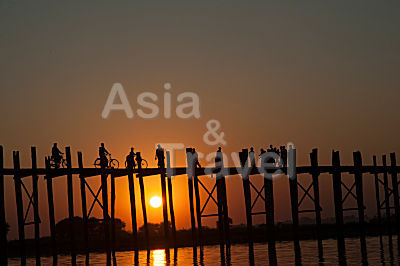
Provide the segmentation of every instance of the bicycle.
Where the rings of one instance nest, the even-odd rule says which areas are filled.
[[[148,163],[147,160],[143,159],[142,158],[141,165],[142,170],[143,168],[147,168],[148,167]],[[125,163],[125,168],[128,168],[128,165],[126,160]],[[136,163],[134,168],[135,169],[136,167]]]
[[[52,155],[50,158],[50,167],[58,168],[62,167],[60,168],[66,168],[67,166],[67,161],[63,158],[61,157],[60,161],[58,162],[55,161]]]
[[[108,164],[107,168],[119,168],[119,161],[115,159],[113,159],[111,158],[111,154],[109,154],[108,157]],[[102,164],[101,166],[101,160],[102,159],[98,158],[94,161],[94,166],[97,168],[101,168]]]

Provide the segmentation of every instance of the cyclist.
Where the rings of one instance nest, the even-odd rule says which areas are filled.
[[[130,152],[126,157],[126,163],[127,168],[132,169],[134,169],[136,167],[135,156],[136,154],[134,153],[134,149],[135,148],[131,147],[131,151]]]
[[[141,164],[143,160],[139,151],[138,153],[137,151],[136,156],[136,162],[140,170],[141,167]]]
[[[101,147],[100,145],[99,150],[100,164],[102,168],[104,168],[108,167],[108,162],[107,155],[111,155],[106,149],[103,142],[102,144],[101,142]]]
[[[62,160],[63,158],[62,154],[65,154],[63,153],[58,149],[57,144],[58,143],[54,143],[53,147],[52,148],[52,160],[54,161],[55,167],[55,168],[59,168]]]

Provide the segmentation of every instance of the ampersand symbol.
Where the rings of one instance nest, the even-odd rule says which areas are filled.
[[[203,136],[203,141],[207,144],[211,146],[217,145],[219,144],[226,145],[226,141],[224,139],[225,132],[222,132],[218,134],[218,130],[219,130],[221,126],[219,121],[217,120],[209,120],[206,125],[206,126],[208,130]],[[212,137],[212,140],[210,140],[210,137]]]

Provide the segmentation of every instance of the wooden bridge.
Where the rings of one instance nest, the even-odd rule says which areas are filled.
[[[287,161],[280,165],[263,165],[256,167],[254,163],[249,161],[249,152],[245,149],[239,153],[241,166],[237,167],[225,167],[222,160],[212,168],[197,168],[188,154],[187,167],[171,167],[169,151],[166,152],[166,165],[161,165],[157,168],[142,169],[139,164],[137,169],[86,168],[83,164],[82,153],[78,151],[78,167],[72,167],[71,151],[68,146],[65,151],[67,164],[66,168],[51,169],[49,158],[45,158],[45,168],[37,168],[36,147],[31,147],[31,168],[20,168],[19,151],[13,151],[13,168],[4,168],[3,149],[0,145],[0,265],[7,265],[7,246],[4,189],[4,176],[12,176],[14,180],[18,223],[18,232],[21,263],[25,263],[26,251],[25,226],[34,225],[36,262],[40,264],[41,249],[40,242],[38,194],[38,177],[44,176],[46,183],[53,261],[57,262],[57,243],[56,239],[53,190],[53,179],[65,176],[67,180],[68,216],[71,220],[74,216],[73,175],[79,175],[84,233],[84,245],[88,259],[89,249],[88,218],[95,204],[99,205],[103,212],[105,248],[107,255],[107,261],[110,265],[115,246],[115,178],[127,178],[129,183],[132,235],[132,246],[135,251],[138,247],[137,228],[134,181],[134,176],[139,179],[141,206],[144,223],[146,246],[149,247],[149,235],[146,205],[146,197],[143,179],[147,176],[159,175],[162,195],[165,242],[165,248],[176,247],[176,234],[173,198],[172,176],[188,175],[188,185],[193,246],[207,244],[202,237],[202,219],[213,216],[218,217],[219,239],[222,252],[230,250],[230,229],[225,178],[230,175],[242,175],[243,191],[249,245],[253,244],[253,215],[265,215],[268,235],[268,249],[275,249],[275,226],[273,186],[273,179],[267,177],[268,173],[279,173],[288,176],[293,227],[293,236],[296,256],[299,256],[300,245],[298,238],[299,216],[304,213],[314,213],[319,254],[322,255],[321,220],[321,211],[319,191],[319,175],[323,173],[331,174],[333,188],[338,247],[339,254],[344,252],[343,211],[357,211],[362,251],[366,253],[363,183],[363,174],[373,174],[375,179],[375,194],[378,221],[382,222],[381,210],[385,210],[386,218],[390,217],[391,208],[395,210],[397,233],[400,234],[400,212],[397,174],[400,170],[400,166],[396,166],[396,154],[390,153],[390,166],[386,162],[386,155],[382,155],[382,165],[378,167],[376,157],[373,158],[374,165],[363,165],[360,151],[353,153],[354,164],[349,166],[341,166],[339,151],[332,151],[332,165],[322,166],[318,164],[318,152],[315,148],[310,154],[310,166],[296,166],[296,152],[294,148],[289,149]],[[76,264],[75,235],[72,223],[69,229],[72,263]],[[205,186],[199,177],[212,174],[215,178],[215,183],[211,189]],[[101,177],[101,185],[97,192],[92,189],[86,179]],[[349,187],[341,181],[343,172],[354,176],[354,183]],[[250,181],[256,175],[264,175],[264,184],[260,189]],[[265,212],[254,212],[254,206],[258,199],[265,202]],[[203,214],[207,204],[216,204],[218,212],[214,214]],[[298,174],[309,174],[312,178],[311,183],[306,185],[299,180]],[[312,200],[314,208],[302,210],[302,204],[306,198]],[[343,203],[352,199],[357,203],[355,208],[344,208]],[[86,194],[89,190],[94,199],[88,210]],[[30,177],[32,181],[32,191],[28,190],[23,181]],[[24,214],[23,192],[28,195],[29,201]],[[34,222],[27,222],[26,218],[31,209],[34,214]],[[204,190],[208,197],[202,202],[200,198],[200,190]],[[110,205],[108,201],[108,185],[109,181],[111,189]],[[252,189],[258,194],[255,199],[250,198]],[[383,186],[385,199],[381,199],[380,190]],[[274,263],[275,258],[270,254],[270,261]],[[395,205],[390,206],[391,198]],[[392,180],[389,185],[389,174]]]

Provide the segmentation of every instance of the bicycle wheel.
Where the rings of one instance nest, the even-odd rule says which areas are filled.
[[[110,163],[110,167],[113,168],[119,168],[119,164],[118,160],[114,159],[111,159]]]
[[[95,169],[96,168],[100,168],[101,167],[101,163],[100,158],[97,158],[94,162]]]
[[[143,159],[141,163],[141,167],[143,168],[147,168],[148,166],[148,165],[147,161]]]

